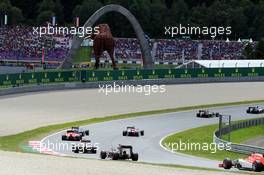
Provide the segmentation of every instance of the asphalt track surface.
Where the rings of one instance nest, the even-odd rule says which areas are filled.
[[[148,96],[146,96],[141,93],[114,93],[107,95],[98,92],[98,89],[91,89],[73,90],[31,93],[0,97],[0,109],[1,113],[0,118],[0,136],[10,135],[19,133],[44,126],[88,119],[97,117],[103,117],[113,115],[156,110],[210,104],[256,100],[264,99],[264,93],[262,93],[264,88],[264,82],[246,82],[242,83],[222,83],[198,84],[166,85],[166,93],[154,93]]]
[[[159,115],[155,115],[135,118],[118,120],[84,126],[81,128],[90,130],[90,136],[86,137],[94,143],[98,143],[101,150],[109,150],[113,147],[114,148],[119,144],[125,144],[132,145],[134,149],[139,155],[139,161],[143,162],[165,164],[172,164],[183,165],[207,168],[218,168],[219,161],[215,161],[207,159],[176,153],[174,154],[166,150],[160,146],[160,141],[167,135],[189,129],[212,124],[218,123],[218,118],[213,118],[207,119],[201,118],[197,118],[196,115],[197,110],[193,111],[189,111],[172,113]],[[210,110],[219,113],[232,116],[232,121],[260,117],[263,115],[258,115],[246,114],[246,110],[249,105],[215,108]],[[122,131],[128,126],[134,126],[145,131],[145,135],[137,138],[133,137],[126,137],[122,136]],[[69,149],[52,149],[55,151],[62,154],[70,156],[78,157],[99,159],[99,150],[96,155],[86,154],[75,154]],[[42,142],[46,144],[51,143],[57,144],[62,143],[61,136],[66,131],[62,131],[51,135],[43,139]],[[71,149],[71,146],[71,142],[63,141],[63,143],[67,143]],[[263,106],[264,104],[255,104],[258,105]]]
[[[99,94],[97,89],[73,90],[22,94],[20,95],[11,95],[0,98],[0,108],[1,112],[0,121],[0,135],[5,136],[22,132],[43,126],[74,121],[125,113],[163,109],[197,105],[222,103],[239,101],[264,99],[264,93],[262,93],[264,86],[264,82],[246,82],[242,83],[222,83],[200,84],[168,85],[166,94],[154,94],[147,96],[136,94],[111,94],[107,97],[103,94]],[[141,164],[127,164],[127,161],[103,161],[92,159],[74,159],[63,157],[39,155],[27,153],[17,153],[4,151],[0,150],[0,174],[9,175],[57,175],[59,174],[70,175],[74,174],[83,175],[91,174],[96,175],[108,174],[106,175],[121,175],[125,174],[130,175],[139,174],[158,175],[162,174],[171,175],[177,174],[188,175],[218,175],[227,174],[226,171],[221,172],[197,170],[156,166]],[[160,149],[158,143],[154,141],[155,146]],[[139,154],[140,162],[144,158]],[[171,153],[163,151],[164,155],[168,153],[173,156]],[[146,134],[145,138],[149,135],[144,127]],[[119,139],[122,131],[118,131]],[[95,132],[91,131],[92,138]],[[230,174],[236,174],[236,172],[231,172]],[[122,126],[122,130],[126,126]],[[94,158],[98,158],[97,154]]]

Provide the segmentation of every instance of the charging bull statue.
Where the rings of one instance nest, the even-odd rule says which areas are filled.
[[[111,33],[110,26],[109,28],[108,24],[100,24],[97,26],[100,34],[96,34],[92,35],[93,43],[94,54],[95,56],[96,62],[94,68],[97,69],[99,68],[100,58],[104,51],[107,51],[111,59],[113,69],[117,69],[114,57],[114,52],[115,42],[113,37]]]

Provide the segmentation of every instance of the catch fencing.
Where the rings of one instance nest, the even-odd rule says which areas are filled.
[[[240,153],[249,155],[252,153],[257,153],[264,154],[264,147],[258,147],[249,145],[241,144],[237,144],[229,142],[220,138],[220,132],[223,136],[224,135],[228,134],[230,130],[228,126],[221,128],[221,133],[219,130],[214,133],[214,141],[216,144],[220,144],[220,143],[224,145],[230,144],[231,150],[229,151]],[[240,122],[236,122],[232,124],[231,125],[231,132],[234,131],[254,126],[264,125],[264,118],[260,118],[256,119],[253,119],[245,121]]]

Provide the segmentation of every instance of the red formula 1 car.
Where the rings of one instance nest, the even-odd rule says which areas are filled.
[[[264,158],[262,154],[259,154],[253,153],[245,159],[240,159],[232,161],[233,160],[227,159],[229,158],[224,159],[222,164],[219,164],[219,167],[223,167],[225,169],[232,169],[230,168],[234,167],[240,170],[251,170],[257,172],[263,171],[264,169]]]
[[[133,126],[129,126],[129,128],[128,126],[124,132],[123,130],[123,136],[133,136],[138,137],[141,136],[139,135],[144,136],[144,130],[140,130],[136,128]]]
[[[82,130],[78,127],[72,127],[71,129],[66,131],[66,134],[62,135],[62,140],[65,141],[81,141],[84,136],[89,135],[89,130]]]

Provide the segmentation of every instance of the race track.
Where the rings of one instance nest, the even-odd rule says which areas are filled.
[[[257,100],[264,99],[264,94],[262,93],[264,86],[264,82],[248,82],[243,83],[224,83],[200,84],[168,85],[166,94],[154,94],[150,96],[146,96],[138,94],[130,94],[126,93],[105,95],[98,93],[97,89],[74,90],[23,94],[0,97],[0,108],[1,112],[0,121],[0,135],[4,136],[18,133],[43,126],[74,121],[125,113],[191,106],[206,104],[211,104],[251,100]],[[156,160],[165,162],[174,161],[180,158],[179,155],[174,155],[164,150],[159,146],[159,142],[162,137],[170,133],[180,131],[192,127],[205,125],[208,123],[216,123],[217,119],[197,119],[193,116],[194,112],[185,112],[181,113],[175,113],[163,116],[159,115],[154,116],[115,121],[93,125],[89,126],[92,141],[101,141],[108,151],[112,142],[114,146],[125,139],[126,142],[135,144],[135,151],[139,153],[140,161],[158,162]],[[177,174],[190,175],[223,175],[227,172],[220,172],[164,167],[141,164],[128,164],[121,161],[103,161],[92,159],[73,159],[62,157],[38,155],[27,153],[21,153],[7,152],[0,150],[0,174],[11,175],[46,175],[48,171],[50,175],[57,175],[59,174],[70,175],[74,174],[83,175],[91,174],[96,175],[106,174],[113,175],[121,175],[125,174],[130,175],[139,174],[158,175],[162,174],[171,175]],[[126,125],[137,124],[136,127],[144,129],[146,134],[145,137],[132,139],[124,138],[120,137]],[[243,115],[233,116],[237,119],[240,117],[251,117],[244,114],[244,107],[240,111],[236,108],[225,108],[226,113],[243,113]],[[152,160],[149,159],[152,150],[159,150],[153,156]],[[215,167],[215,163],[210,161],[206,166]],[[173,123],[166,122],[165,118],[169,118],[175,122]],[[152,126],[162,127],[162,131],[157,129]],[[150,145],[139,145],[144,141]],[[180,121],[187,123],[186,125],[179,124]],[[160,122],[155,124],[150,119]],[[209,160],[202,160],[206,164]],[[189,156],[183,158],[187,161]],[[158,130],[153,133],[150,132],[153,130]],[[189,164],[193,163],[193,160],[187,163]],[[183,161],[177,161],[178,165]],[[236,174],[236,172],[231,172],[230,174]],[[54,136],[50,139],[57,139]],[[98,155],[94,156],[98,160]],[[99,129],[100,126],[106,126]],[[114,131],[112,134],[110,130]]]
[[[219,162],[181,154],[173,154],[170,152],[165,150],[159,145],[162,138],[169,134],[197,127],[217,123],[219,118],[204,119],[195,117],[197,110],[195,111],[191,111],[181,112],[159,115],[148,116],[129,119],[116,120],[82,127],[82,128],[90,130],[90,136],[86,137],[94,143],[98,143],[101,150],[110,150],[111,146],[115,147],[119,144],[124,144],[133,145],[135,152],[139,152],[139,161],[143,162],[163,164],[174,164],[192,166],[207,168],[217,168]],[[246,114],[247,105],[240,106],[237,106],[211,109],[213,111],[232,116],[232,120],[238,120],[258,117],[263,115],[258,115]],[[125,130],[126,126],[135,126],[140,129],[144,129],[146,135],[138,138],[132,137],[122,137],[122,131]],[[53,151],[63,154],[76,157],[91,158],[99,159],[99,152],[95,155],[87,154],[78,154],[72,153],[71,149],[67,150],[55,149]],[[59,145],[61,142],[61,135],[66,132],[64,131],[49,136],[42,140],[44,144],[53,143]],[[66,141],[62,143],[67,143],[70,149],[71,148],[71,143]],[[255,104],[261,106],[262,104]]]
[[[73,90],[33,93],[3,97],[0,97],[0,109],[1,113],[0,118],[0,136],[10,135],[15,134],[43,126],[74,121],[83,120],[96,117],[103,117],[112,115],[155,110],[191,106],[195,106],[205,104],[211,104],[264,99],[264,93],[260,93],[264,88],[264,82],[245,82],[243,83],[222,83],[200,84],[190,84],[168,85],[167,84],[165,93],[156,93],[148,96],[138,93],[114,93],[107,95],[98,92],[98,89],[91,89]],[[19,123],[19,127],[17,127],[17,123]]]

